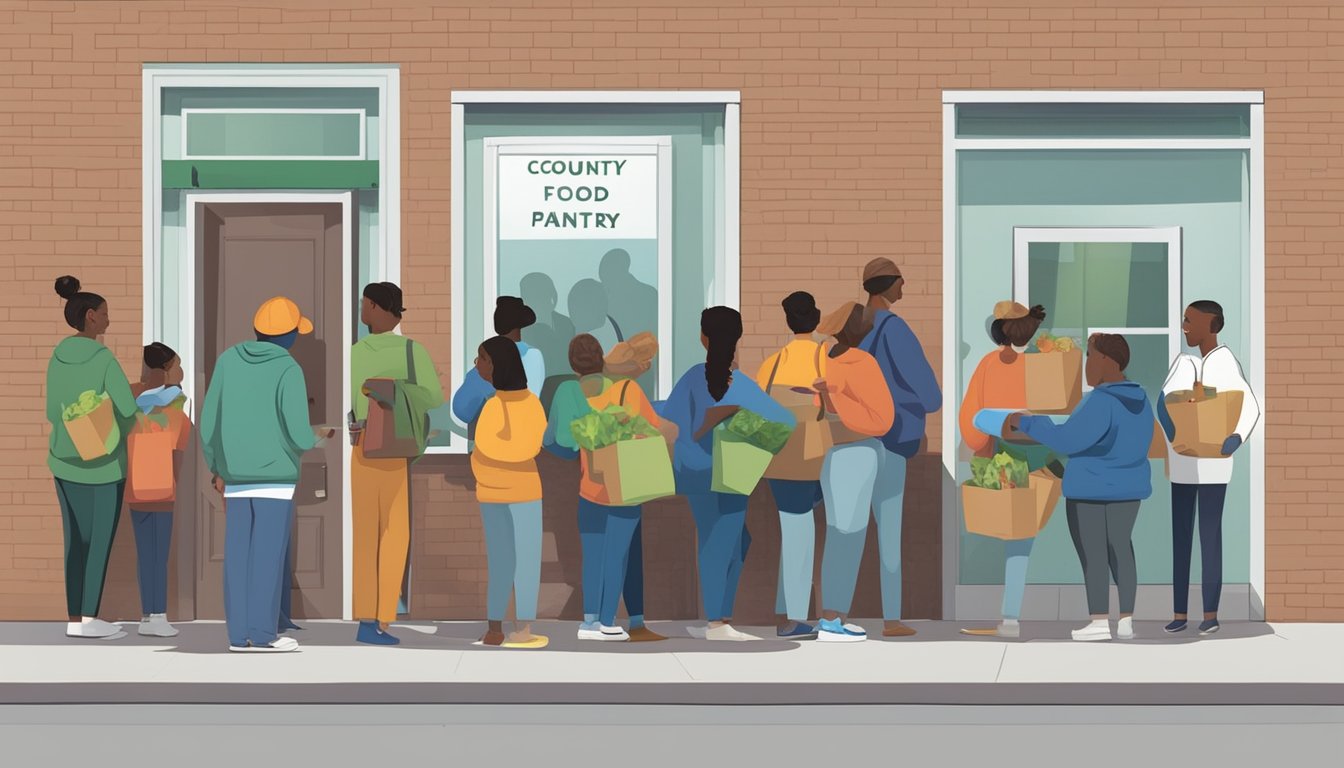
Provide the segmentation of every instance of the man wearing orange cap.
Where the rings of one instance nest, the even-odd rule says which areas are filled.
[[[277,636],[281,594],[294,511],[293,500],[302,455],[332,433],[328,430],[318,434],[309,422],[305,374],[288,351],[299,335],[312,333],[313,325],[290,299],[278,296],[263,303],[254,317],[255,339],[228,348],[217,361],[203,405],[200,436],[207,465],[213,474],[215,488],[224,495],[226,512],[224,579],[224,603],[231,652],[281,652],[297,650],[298,642]]]

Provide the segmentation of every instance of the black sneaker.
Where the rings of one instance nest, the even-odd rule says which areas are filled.
[[[1187,628],[1188,624],[1187,620],[1178,619],[1172,621],[1164,627],[1164,632],[1171,634],[1182,632]]]
[[[1217,619],[1210,619],[1202,622],[1199,626],[1199,634],[1202,636],[1206,636],[1211,635],[1219,631],[1220,625]]]

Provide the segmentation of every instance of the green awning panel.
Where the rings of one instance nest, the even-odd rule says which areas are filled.
[[[229,160],[171,160],[163,162],[162,187],[169,189],[371,189],[378,187],[379,161],[321,161],[267,160],[251,161]]]

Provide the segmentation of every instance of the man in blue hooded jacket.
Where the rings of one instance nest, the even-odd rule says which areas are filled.
[[[1137,589],[1137,570],[1131,537],[1141,502],[1152,494],[1148,451],[1154,431],[1155,414],[1142,387],[1124,376],[1131,354],[1123,336],[1097,333],[1089,339],[1085,375],[1093,390],[1066,422],[1057,425],[1047,416],[1010,415],[1005,431],[1018,430],[1051,450],[1069,457],[1063,485],[1069,528],[1082,566],[1091,623],[1071,635],[1077,641],[1110,641],[1108,566],[1115,579],[1119,595],[1121,617],[1116,635],[1120,640],[1134,637],[1132,617]]]

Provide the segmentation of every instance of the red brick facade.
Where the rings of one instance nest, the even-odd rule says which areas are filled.
[[[0,382],[0,618],[55,618],[62,613],[61,525],[44,457],[47,429],[40,406],[46,359],[65,330],[51,280],[71,272],[110,300],[113,324],[108,340],[128,370],[137,371],[141,326],[141,65],[145,62],[377,62],[401,65],[403,282],[417,312],[405,327],[446,361],[449,342],[450,93],[462,89],[728,89],[741,91],[742,306],[748,328],[742,360],[749,367],[778,342],[771,310],[779,295],[807,284],[824,305],[855,296],[859,266],[877,254],[895,257],[910,282],[903,309],[941,372],[941,92],[945,89],[1256,89],[1265,91],[1267,355],[1266,606],[1270,620],[1344,620],[1344,356],[1344,263],[1344,6],[1334,1],[1169,0],[1068,1],[830,0],[489,0],[435,3],[410,0],[71,2],[0,0],[0,285]],[[415,613],[435,617],[479,617],[484,593],[484,551],[464,460],[444,457],[427,460],[415,475]],[[650,508],[646,525],[650,613],[663,616],[695,614],[693,531],[681,501]],[[741,615],[767,616],[773,605],[776,526],[768,509],[752,510],[758,554],[743,582]],[[937,532],[939,420],[929,421],[930,456],[912,470],[911,515],[917,531]],[[577,540],[563,524],[548,539],[544,603],[578,582]],[[908,569],[937,578],[940,543],[907,533]],[[134,591],[129,530],[122,533],[111,577],[113,593]],[[913,615],[938,615],[936,580],[908,599]],[[875,589],[856,603],[856,613],[873,613]],[[862,581],[875,585],[871,552]]]

